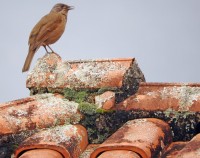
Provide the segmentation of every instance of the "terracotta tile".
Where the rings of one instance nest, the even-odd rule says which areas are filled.
[[[0,105],[0,135],[11,134],[20,133],[18,132],[29,130],[40,129],[48,127],[52,127],[58,125],[62,125],[66,123],[71,123],[69,122],[73,120],[75,124],[76,123],[80,120],[82,116],[78,111],[78,104],[74,102],[70,102],[66,100],[61,99],[59,95],[48,94],[44,94],[40,95],[37,95],[23,99],[7,103],[1,104]]]
[[[167,157],[171,158],[175,158],[180,150],[182,150],[188,142],[175,142],[171,143],[164,151],[163,149],[163,153],[161,157],[162,158],[166,158]]]
[[[141,158],[138,154],[132,151],[124,150],[111,150],[113,151],[108,151],[104,152],[97,157],[99,158]]]
[[[117,105],[115,109],[122,110],[148,110],[152,111],[159,110],[163,111],[169,109],[170,109],[178,111],[186,111],[195,112],[200,111],[200,84],[198,83],[189,84],[183,83],[140,83],[140,86],[138,92],[134,95],[125,100]]]
[[[35,100],[33,99],[35,98],[29,97],[21,99],[20,99],[9,102],[4,103],[0,103],[0,110],[4,109],[5,108],[12,107],[14,105],[15,106],[27,103]]]
[[[97,108],[101,108],[107,110],[112,109],[110,108],[114,107],[115,103],[115,93],[111,91],[107,91],[102,94],[97,96],[95,96],[95,104],[99,107]]]
[[[19,146],[15,152],[15,158],[17,158],[21,156],[24,152],[25,151],[43,149],[47,149],[56,151],[60,153],[63,157],[78,158],[83,151],[84,151],[88,144],[88,140],[87,133],[86,129],[83,126],[79,125],[67,125],[63,126],[58,126],[54,128],[50,128],[39,132],[33,135],[27,139]]]
[[[163,155],[162,158],[199,158],[200,156],[200,134],[199,134],[194,137],[193,138],[191,141],[187,142],[176,142],[171,144],[167,149]]]
[[[29,150],[20,156],[19,158],[63,158],[63,156],[58,152],[54,150],[44,149],[32,149],[34,150]]]
[[[70,61],[62,62],[58,54],[52,53],[46,55],[38,61],[35,67],[29,74],[27,80],[27,87],[30,88],[37,87],[60,88],[77,88],[75,89],[90,88],[115,87],[121,88],[119,87],[127,87],[133,85],[134,79],[145,81],[144,77],[134,58],[120,59],[102,60]],[[130,71],[134,72],[136,73],[130,73]],[[132,80],[129,79],[132,78]]]
[[[153,158],[159,156],[160,153],[165,146],[171,143],[172,139],[171,131],[169,125],[163,121],[158,119],[152,118],[148,118],[144,119],[138,119],[129,121],[124,125],[116,132],[103,143],[91,154],[91,158],[95,158],[102,153],[106,151],[119,150],[126,150],[131,151],[137,153],[140,157],[145,158]]]

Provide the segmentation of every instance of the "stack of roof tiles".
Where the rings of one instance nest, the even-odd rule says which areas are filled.
[[[87,60],[89,61],[73,61],[63,62],[57,54],[54,53],[46,55],[37,62],[35,68],[29,73],[26,84],[32,95],[26,98],[0,104],[0,158],[6,158],[10,157],[19,158],[81,158],[177,158],[196,158],[200,157],[200,121],[200,84],[196,83],[151,83],[145,82],[145,78],[138,65],[135,59]]]

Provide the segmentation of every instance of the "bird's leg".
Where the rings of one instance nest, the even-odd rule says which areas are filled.
[[[50,46],[48,44],[47,46],[52,52],[53,54],[54,52]]]
[[[43,47],[45,48],[47,55],[49,53],[46,47],[46,45],[43,45]]]

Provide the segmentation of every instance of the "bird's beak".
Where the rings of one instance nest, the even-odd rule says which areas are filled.
[[[75,8],[73,6],[69,6],[68,10],[73,10]]]

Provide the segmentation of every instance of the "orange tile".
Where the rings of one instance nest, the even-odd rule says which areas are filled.
[[[110,108],[114,107],[115,103],[115,93],[111,91],[107,91],[102,94],[97,96],[95,96],[95,104],[99,107],[97,108],[101,108],[107,110],[112,109]]]
[[[167,158],[167,157],[171,158],[175,158],[180,150],[182,150],[188,142],[173,142],[165,149],[164,149],[161,157],[163,158]]]
[[[196,112],[200,111],[200,84],[198,83],[190,84],[182,83],[141,83],[138,92],[134,95],[128,98],[116,106],[116,109],[121,110],[147,110],[152,111],[159,110],[163,111],[169,109],[175,110],[178,111],[185,111]]]
[[[63,158],[62,154],[61,154],[58,152],[54,150],[46,149],[32,149],[34,150],[29,150],[27,151],[18,158]]]
[[[11,134],[20,133],[18,132],[29,130],[39,129],[56,126],[57,125],[62,125],[66,123],[70,123],[73,119],[76,124],[82,116],[78,111],[78,104],[76,103],[67,101],[60,98],[61,97],[60,95],[46,94],[40,94],[42,95],[37,95],[33,96],[23,99],[6,103],[0,104],[0,135]]]
[[[200,156],[200,134],[199,134],[194,137],[193,138],[193,139],[188,142],[175,142],[170,145],[167,149],[162,156],[162,158],[180,158],[178,157],[183,158],[199,158]]]
[[[36,150],[41,149],[46,149],[56,151],[62,155],[63,157],[78,158],[83,151],[84,151],[88,144],[88,140],[87,133],[86,129],[82,126],[80,125],[67,125],[63,126],[58,126],[54,128],[50,128],[45,130],[39,131],[41,132],[36,133],[27,139],[16,149],[15,154],[15,158],[22,158],[20,157],[22,154],[25,155],[26,151],[30,151],[26,154],[30,155],[31,151],[31,150],[35,150],[34,152],[38,152]]]
[[[26,84],[28,88],[38,87],[59,88],[76,88],[80,89],[84,88],[88,88],[95,89],[93,88],[111,87],[115,87],[119,88],[123,86],[129,87],[134,84],[135,81],[132,79],[137,78],[139,82],[139,80],[144,81],[144,77],[134,58],[130,58],[99,60],[90,60],[70,61],[62,62],[59,55],[53,53],[46,55],[40,59],[33,70],[29,74],[27,80],[27,84]],[[130,85],[127,85],[125,80],[132,78]],[[131,71],[137,71],[137,73],[128,73]]]
[[[169,125],[163,121],[158,119],[152,118],[147,118],[143,119],[138,119],[129,121],[124,125],[116,132],[103,143],[91,154],[91,158],[95,158],[102,153],[107,151],[118,150],[126,150],[131,151],[138,154],[141,158],[144,158],[157,157],[165,146],[171,143],[172,139],[171,131]]]

